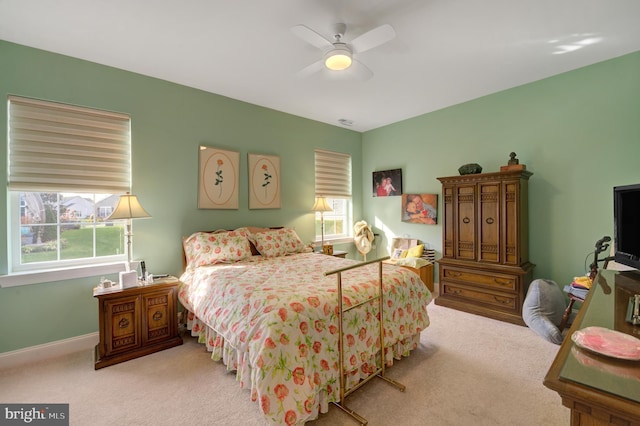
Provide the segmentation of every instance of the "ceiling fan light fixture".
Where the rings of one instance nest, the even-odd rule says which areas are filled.
[[[328,52],[325,56],[325,65],[329,70],[338,71],[344,70],[350,67],[352,63],[352,55],[350,50],[344,44],[340,45],[341,44],[335,43],[335,48]]]

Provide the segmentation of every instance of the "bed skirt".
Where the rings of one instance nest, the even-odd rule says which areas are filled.
[[[250,365],[248,352],[239,351],[225,341],[223,337],[196,317],[193,313],[187,311],[187,328],[193,337],[197,337],[199,343],[204,344],[211,355],[212,360],[222,362],[230,372],[236,371],[236,380],[242,388],[250,387],[252,401],[257,402],[258,394],[255,385],[259,379],[253,375],[259,374],[259,369],[254,368]],[[305,410],[309,416],[304,419],[298,419],[298,424],[316,419],[320,413],[327,413],[330,402],[338,402],[340,397],[338,372],[336,368],[335,384],[326,383],[319,386],[315,404],[305,405]],[[420,332],[384,348],[386,367],[392,366],[394,361],[410,355],[411,350],[417,348],[420,338]],[[347,376],[347,388],[351,388],[361,380],[369,376],[375,369],[376,363],[374,355],[368,360],[361,363],[360,367],[349,372]],[[266,411],[261,406],[261,411]]]

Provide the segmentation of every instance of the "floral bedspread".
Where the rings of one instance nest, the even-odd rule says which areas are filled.
[[[338,330],[337,275],[324,276],[324,272],[348,265],[356,261],[310,253],[270,258],[255,256],[248,260],[231,264],[201,267],[184,272],[178,298],[189,312],[189,327],[211,351],[213,360],[223,360],[228,369],[237,371],[237,380],[244,386],[250,385],[252,400],[257,401],[267,421],[274,424],[303,424],[328,410],[328,403],[340,399]],[[395,357],[408,356],[419,340],[419,333],[430,324],[426,308],[433,296],[415,273],[404,268],[383,265],[385,364],[391,365]],[[348,379],[352,384],[376,369],[376,354],[380,349],[378,301],[374,300],[344,313],[344,366],[349,370]],[[378,264],[372,264],[342,273],[343,310],[377,295]]]

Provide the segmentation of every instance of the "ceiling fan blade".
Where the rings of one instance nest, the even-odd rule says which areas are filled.
[[[361,35],[354,39],[350,44],[351,48],[354,53],[361,53],[383,44],[395,38],[396,34],[392,26],[388,24],[384,24]]]
[[[323,60],[319,60],[307,66],[301,70],[297,72],[297,76],[300,78],[305,78],[320,71],[325,68],[324,66],[324,62]]]
[[[333,44],[323,36],[311,29],[304,25],[300,24],[295,26],[291,27],[291,32],[304,41],[318,48],[323,49],[329,48],[333,47]]]
[[[349,70],[357,78],[363,81],[369,80],[373,76],[373,72],[365,65],[359,61],[354,59],[352,64]]]

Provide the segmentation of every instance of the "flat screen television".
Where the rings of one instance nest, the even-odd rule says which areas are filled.
[[[614,187],[614,237],[615,249],[614,258],[615,262],[640,270],[640,184],[619,186]]]

